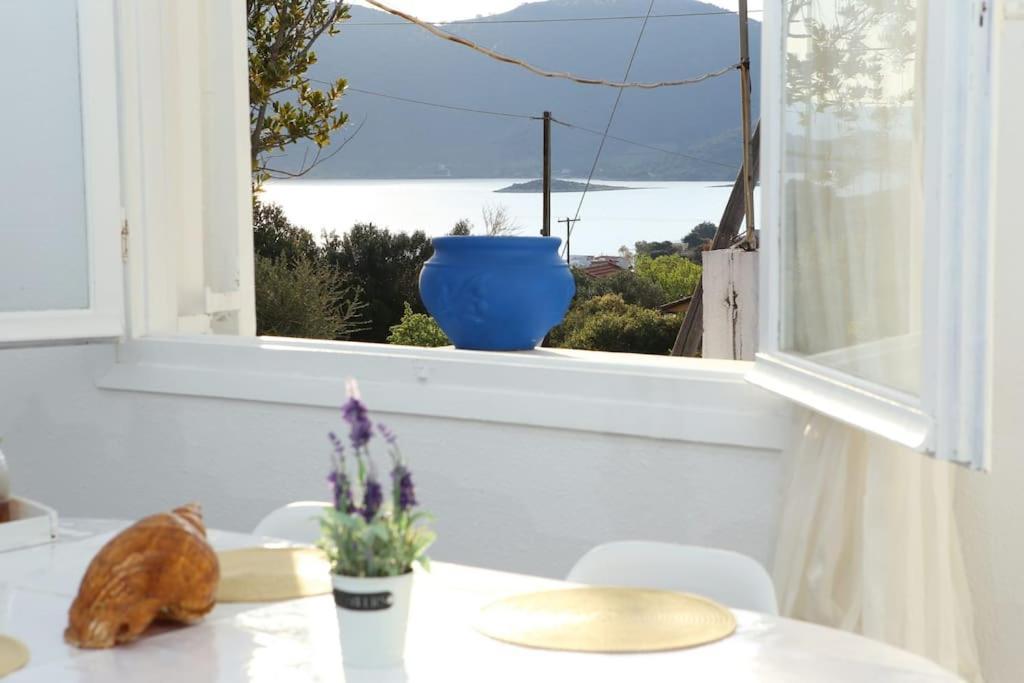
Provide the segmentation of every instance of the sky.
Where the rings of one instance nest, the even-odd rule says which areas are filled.
[[[470,18],[480,15],[487,15],[507,11],[523,4],[525,0],[380,0],[384,3],[428,21],[446,21]],[[703,0],[710,4],[714,4],[735,11],[738,0]],[[748,0],[749,10],[761,9],[764,0]],[[350,0],[351,4],[366,5],[360,0]],[[654,11],[658,12],[657,2]]]

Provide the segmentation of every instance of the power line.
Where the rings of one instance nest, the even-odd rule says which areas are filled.
[[[417,25],[439,38],[462,45],[498,61],[518,66],[542,77],[563,79],[586,85],[598,85],[622,89],[625,88],[652,89],[696,84],[714,78],[722,76],[740,67],[740,63],[734,63],[720,69],[702,74],[691,78],[656,82],[617,82],[580,76],[569,72],[552,71],[540,68],[522,60],[482,46],[466,38],[449,33],[412,15],[390,7],[377,0],[364,0],[369,4],[388,13],[399,17]],[[647,22],[646,17],[643,26],[646,27]]]
[[[735,171],[736,166],[701,157],[642,143],[614,135],[608,134],[607,138],[628,144],[667,154],[722,167]],[[568,128],[578,130],[592,134],[602,136],[606,135],[601,131],[552,118],[553,122]]]
[[[591,168],[572,222],[567,222],[566,253],[568,259],[568,244],[574,223],[578,221],[582,206],[589,189],[612,124],[625,88],[620,87],[617,94]],[[648,18],[653,12],[655,0],[650,0],[647,15],[642,24],[627,65],[623,81],[628,80],[634,62],[648,22]]]
[[[358,88],[348,85],[345,90],[381,98],[447,110],[509,118],[529,120],[542,120],[542,116],[490,110],[433,102]],[[640,142],[619,136],[608,134],[607,138],[627,144],[673,156],[718,166],[735,171],[736,166],[702,157],[684,153]],[[595,135],[604,135],[601,131],[552,117],[552,122],[567,128]],[[308,79],[312,82],[328,85],[331,83],[316,79]]]
[[[388,94],[347,86],[345,90],[367,95],[409,103],[449,110],[500,117],[535,120],[541,120],[540,116],[471,108],[432,102]],[[309,79],[318,83],[326,83],[313,79]]]
[[[347,86],[344,90],[381,98],[447,110],[508,118],[527,120],[542,120],[542,116],[482,109],[434,102]],[[710,159],[640,142],[619,136],[608,134],[607,138],[623,143],[669,155],[718,166],[735,171],[736,166]],[[595,135],[604,136],[603,132],[598,130],[552,117],[552,122],[567,128]],[[333,84],[317,79],[308,79],[312,82],[327,85]]]
[[[550,18],[542,19],[484,19],[456,20],[445,22],[430,22],[437,26],[473,25],[522,24],[566,23],[577,22],[598,22],[632,20],[641,20],[646,18],[642,15],[621,15],[617,16],[585,17]],[[730,15],[737,13],[727,10],[715,11],[658,14],[651,15],[650,19],[662,19]],[[369,21],[365,22],[348,22],[343,24],[343,28],[364,26],[389,27],[405,27],[415,25],[407,22],[397,21]],[[752,10],[748,13],[760,12],[764,10]]]

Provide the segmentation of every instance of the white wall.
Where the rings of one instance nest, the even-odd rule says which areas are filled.
[[[570,431],[401,415],[382,415],[401,436],[415,471],[421,501],[436,514],[439,537],[434,558],[555,576],[566,573],[573,560],[591,545],[613,539],[638,537],[717,545],[742,551],[767,564],[774,544],[780,471],[777,452]],[[203,502],[210,526],[249,530],[262,514],[290,500],[326,497],[327,431],[343,427],[336,410],[255,402],[98,390],[94,379],[114,362],[111,345],[0,349],[0,428],[16,491],[54,505],[64,515],[133,518],[193,499]]]
[[[1021,260],[1024,256],[1024,214],[1020,207],[1022,173],[1019,165],[1024,153],[1024,90],[1021,86],[1024,55],[1024,21],[1006,22],[1003,33],[1000,119],[998,123],[999,157],[997,163],[997,231],[995,277],[994,362],[995,389],[993,423],[994,439],[993,471],[990,475],[962,472],[959,483],[958,510],[976,616],[975,623],[986,680],[992,683],[1024,681],[1024,555],[1024,312],[1020,309],[1024,280]]]

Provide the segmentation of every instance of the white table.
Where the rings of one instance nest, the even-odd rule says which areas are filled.
[[[737,610],[738,630],[733,636],[714,644],[682,651],[634,655],[600,655],[533,650],[492,641],[472,630],[478,608],[501,596],[566,585],[559,581],[440,563],[415,578],[405,670],[345,670],[341,659],[333,598],[324,596],[271,604],[219,606],[198,626],[156,629],[130,645],[100,651],[80,650],[62,643],[67,611],[83,572],[95,553],[124,523],[94,520],[74,520],[63,523],[59,542],[0,554],[0,632],[18,637],[29,646],[33,658],[26,668],[4,679],[4,683],[212,682],[284,683],[294,681],[407,682],[446,683],[453,681],[539,683],[546,681],[723,681],[727,682],[864,681],[959,681],[928,661],[883,644],[851,634],[796,621]],[[219,549],[261,545],[261,538],[211,530],[210,541]]]

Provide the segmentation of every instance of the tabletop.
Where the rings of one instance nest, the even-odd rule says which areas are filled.
[[[472,625],[479,608],[503,596],[570,585],[561,581],[435,562],[430,573],[417,572],[414,582],[405,667],[392,670],[346,669],[342,661],[333,599],[328,595],[276,603],[218,605],[204,621],[194,626],[153,628],[135,643],[108,650],[79,650],[62,642],[68,608],[90,559],[126,521],[72,520],[62,522],[60,539],[54,543],[0,554],[0,634],[12,635],[28,645],[32,658],[27,667],[5,678],[3,683],[96,683],[121,680],[137,683],[190,682],[284,683],[292,681],[370,683],[464,681],[725,681],[732,682],[859,681],[953,681],[960,680],[928,661],[892,647],[853,634],[787,619],[733,609],[738,625],[735,635],[716,643],[681,651],[623,655],[572,653],[530,649],[494,641],[476,632]],[[273,544],[272,540],[211,529],[209,539],[217,550]]]

